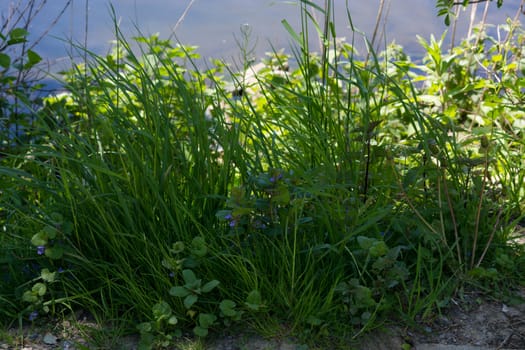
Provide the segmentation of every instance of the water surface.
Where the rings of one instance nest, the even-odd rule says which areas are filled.
[[[38,47],[38,53],[47,58],[68,61],[68,45],[64,39],[83,44],[87,44],[88,48],[98,53],[105,53],[110,49],[115,30],[109,4],[113,5],[120,28],[127,37],[138,35],[138,29],[146,35],[158,32],[164,39],[172,35],[183,44],[199,46],[198,52],[205,57],[212,57],[230,60],[239,56],[239,48],[235,40],[240,38],[240,27],[247,24],[252,32],[251,44],[256,45],[256,55],[260,56],[271,49],[270,43],[276,48],[289,48],[291,39],[281,23],[284,19],[299,31],[300,25],[300,13],[297,1],[265,0],[113,0],[72,0],[71,5]],[[378,42],[385,43],[395,41],[403,46],[410,55],[420,55],[422,51],[417,41],[417,35],[427,38],[432,34],[440,35],[445,29],[442,18],[436,17],[435,0],[385,0],[385,18],[381,21],[380,30],[383,35]],[[335,0],[335,6],[337,35],[351,40],[353,34],[349,25],[348,12],[354,25],[371,39],[376,21],[380,0]],[[51,0],[33,24],[31,31],[36,35],[48,28],[52,19],[68,0]],[[506,0],[503,8],[497,10],[495,1],[490,3],[488,23],[503,23],[507,16],[515,16],[520,0]],[[462,14],[457,36],[465,35],[470,14],[469,9]],[[479,4],[477,18],[481,18],[484,4]],[[316,0],[316,4],[323,5],[324,0]],[[357,42],[362,43],[364,39],[357,37]],[[179,19],[179,25],[174,28]]]

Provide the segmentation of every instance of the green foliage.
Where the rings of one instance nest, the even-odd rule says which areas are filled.
[[[455,17],[454,7],[457,6],[467,7],[468,5],[490,1],[492,2],[494,0],[456,0],[458,1],[452,0],[436,0],[436,7],[438,16],[444,16],[444,22],[448,27],[451,22],[451,18]],[[503,0],[497,0],[497,7],[500,8],[503,4]]]
[[[203,265],[208,263],[206,243],[202,237],[197,237],[192,240],[190,247],[186,248],[183,242],[176,242],[170,251],[173,257],[164,260],[162,265],[171,271],[169,275],[177,280],[182,277],[180,284],[174,286],[169,289],[169,295],[182,300],[184,312],[178,312],[172,309],[166,301],[155,304],[152,309],[152,321],[140,323],[137,327],[141,334],[141,347],[145,349],[160,347],[167,347],[172,344],[174,340],[182,335],[183,327],[192,324],[194,335],[198,337],[207,337],[210,328],[217,325],[218,320],[225,326],[229,326],[234,322],[240,321],[242,316],[245,312],[256,312],[262,307],[260,292],[254,290],[247,295],[244,310],[231,299],[218,299],[218,294],[216,290],[220,283],[218,280],[212,280],[205,283],[197,277],[194,271],[202,272]]]
[[[28,137],[31,133],[30,128],[32,121],[31,109],[38,105],[40,101],[33,95],[43,86],[37,83],[39,79],[34,74],[34,69],[42,60],[41,55],[26,47],[28,40],[29,33],[26,29],[18,27],[12,28],[6,24],[0,33],[0,157],[9,152],[16,151],[16,147],[29,141]]]
[[[139,345],[139,349],[152,349],[165,348],[172,344],[174,338],[182,336],[182,332],[178,329],[174,327],[178,324],[178,318],[173,313],[169,304],[163,301],[152,306],[152,313],[153,321],[140,323],[137,328],[141,335],[141,339]],[[174,328],[171,332],[170,333],[170,328]]]
[[[198,56],[191,47],[175,46],[157,36],[138,36],[132,45],[118,34],[115,51],[104,57],[95,55],[65,74],[67,93],[46,98],[35,120],[39,137],[6,159],[0,169],[2,220],[2,276],[11,276],[7,287],[0,287],[0,303],[11,317],[57,312],[54,307],[83,308],[97,315],[138,325],[143,349],[168,347],[188,329],[198,338],[241,322],[262,332],[277,333],[284,322],[291,334],[314,339],[338,332],[357,336],[393,313],[412,319],[445,306],[450,292],[464,282],[487,288],[523,281],[523,249],[509,241],[523,217],[525,199],[523,155],[525,144],[523,102],[523,30],[512,22],[500,27],[507,39],[501,42],[480,30],[449,52],[442,50],[443,39],[420,40],[427,53],[420,64],[414,64],[399,46],[391,45],[383,52],[359,61],[351,44],[335,39],[335,32],[320,30],[325,51],[314,55],[308,46],[308,20],[298,34],[290,25],[286,26],[297,45],[292,58],[280,51],[268,55],[260,66],[245,62],[243,71],[234,73],[222,62],[201,73],[192,63]],[[21,272],[23,265],[37,264],[28,275]]]

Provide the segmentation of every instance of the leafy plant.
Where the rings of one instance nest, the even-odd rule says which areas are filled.
[[[468,5],[480,3],[485,2],[492,1],[494,0],[460,0],[456,1],[446,0],[436,0],[436,7],[438,11],[438,16],[444,16],[444,22],[448,27],[451,22],[451,18],[454,18],[456,14],[453,7],[458,6],[467,7]],[[503,4],[503,0],[497,0],[497,7],[500,8]]]

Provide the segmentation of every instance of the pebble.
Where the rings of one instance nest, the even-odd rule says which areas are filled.
[[[57,343],[57,337],[50,333],[46,333],[43,338],[43,342],[46,344],[51,345],[56,345]]]
[[[503,304],[502,309],[502,311],[507,317],[511,318],[511,319],[520,317],[522,314],[522,312],[516,308],[507,306],[508,305]]]

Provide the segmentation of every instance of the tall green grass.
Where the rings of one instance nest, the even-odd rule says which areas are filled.
[[[299,33],[285,22],[295,45],[292,57],[276,52],[267,57],[264,68],[254,75],[248,62],[245,71],[233,73],[228,66],[220,63],[204,72],[196,68],[194,48],[170,44],[156,36],[135,38],[138,50],[117,31],[116,51],[105,57],[84,51],[91,59],[65,74],[67,94],[47,98],[40,112],[33,142],[1,162],[3,249],[2,274],[10,273],[9,288],[0,289],[3,318],[26,318],[33,311],[57,313],[83,308],[104,321],[134,329],[138,324],[145,346],[169,344],[181,330],[193,329],[196,336],[244,322],[261,333],[326,336],[335,330],[340,336],[356,337],[394,313],[412,321],[419,314],[429,317],[446,302],[459,283],[470,282],[489,288],[504,281],[515,281],[524,269],[518,248],[509,247],[507,240],[522,217],[523,190],[523,134],[518,128],[524,117],[516,100],[524,98],[519,87],[507,95],[498,93],[513,87],[509,80],[499,86],[494,76],[483,77],[457,57],[473,55],[468,42],[452,55],[443,54],[439,42],[425,43],[428,55],[418,67],[395,45],[380,54],[370,51],[369,58],[360,61],[353,46],[337,39],[330,10],[317,7],[325,21],[317,24],[308,1],[301,2],[302,27]],[[490,51],[483,53],[495,66],[502,55],[512,63],[514,47],[509,39],[505,53]],[[321,37],[322,55],[314,54],[309,46],[310,25]],[[226,88],[225,73],[243,93],[234,94]],[[524,74],[508,68],[508,79],[522,83]],[[471,98],[487,106],[474,110]],[[37,264],[25,275],[22,267]]]

